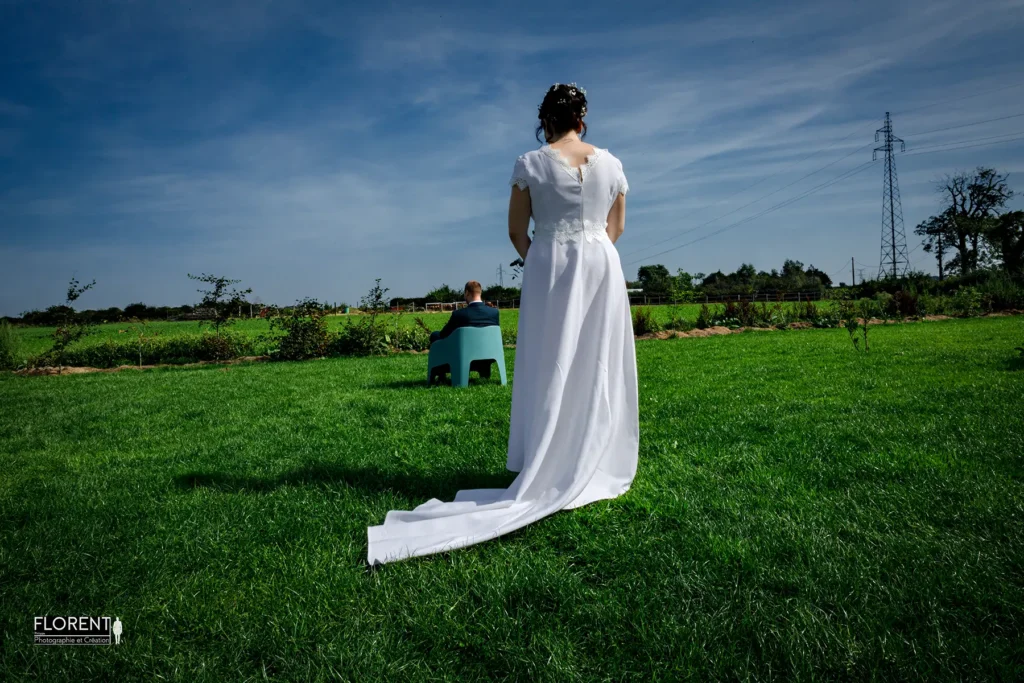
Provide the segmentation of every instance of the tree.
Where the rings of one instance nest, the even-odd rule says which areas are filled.
[[[998,173],[992,168],[979,167],[973,172],[960,172],[944,177],[936,186],[946,204],[944,212],[948,214],[951,230],[951,246],[956,249],[957,254],[949,265],[963,274],[969,273],[986,264],[988,260],[987,244],[982,239],[1001,209],[1014,194],[1006,183],[1007,175]]]
[[[369,290],[368,294],[362,297],[360,301],[360,309],[368,313],[363,331],[364,336],[363,346],[369,353],[386,352],[390,340],[386,334],[382,336],[378,334],[377,319],[387,311],[387,302],[385,296],[389,289],[380,287],[381,278],[376,278],[374,287]]]
[[[675,303],[688,303],[693,301],[695,296],[694,276],[680,268],[675,276],[671,278],[671,287],[670,298]]]
[[[139,302],[128,305],[124,310],[124,316],[128,318],[143,318],[147,312],[147,307],[144,303]]]
[[[986,239],[992,246],[993,250],[1001,259],[1005,270],[1012,274],[1024,274],[1024,211],[1018,210],[1002,214],[996,219],[992,221],[986,232]]]
[[[463,292],[456,290],[443,283],[441,286],[432,290],[426,294],[426,301],[433,303],[448,303],[457,302],[463,299]]]
[[[521,289],[512,287],[503,287],[497,284],[493,284],[482,291],[482,299],[486,301],[507,301],[520,298],[521,293]]]
[[[932,216],[918,225],[914,230],[915,234],[924,237],[923,244],[924,251],[935,254],[939,273],[939,281],[943,280],[949,264],[947,260],[950,247],[955,238],[955,230],[952,218],[948,211],[936,216]]]
[[[743,284],[752,284],[758,274],[756,268],[751,264],[743,263],[733,276]]]
[[[60,307],[62,312],[55,330],[52,334],[53,346],[50,351],[56,358],[58,362],[58,374],[62,373],[66,349],[74,342],[91,333],[91,326],[74,313],[73,303],[83,294],[95,285],[95,280],[83,286],[73,277],[68,286],[65,305]]]
[[[211,285],[211,289],[198,289],[199,293],[203,294],[203,298],[198,307],[204,311],[207,317],[204,321],[212,323],[218,336],[223,327],[229,325],[233,322],[233,316],[243,304],[247,305],[244,297],[252,292],[252,289],[238,290],[229,287],[241,281],[202,273],[199,277],[188,273],[189,278]]]
[[[832,286],[832,281],[830,276],[826,273],[816,268],[811,264],[804,273],[807,279],[811,281],[816,281],[820,286],[828,288]]]
[[[782,277],[787,278],[795,278],[803,275],[804,271],[802,262],[789,259],[786,259],[783,265],[782,273]]]
[[[663,265],[655,265],[641,266],[638,271],[638,281],[645,295],[669,295],[671,288],[671,277],[667,268]]]

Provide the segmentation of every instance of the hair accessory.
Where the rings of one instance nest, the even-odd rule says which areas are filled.
[[[586,96],[586,90],[579,86],[574,82],[568,84],[554,83],[549,89],[549,94],[553,93],[563,86],[568,89],[569,97],[561,96],[554,102],[559,105],[569,105],[571,101],[570,98],[580,94]],[[587,112],[587,108],[585,104],[581,107],[581,116],[585,116]],[[537,107],[539,112],[543,109],[543,103]]]
[[[586,90],[578,85],[574,82],[567,84],[565,84],[567,88],[569,88],[571,95],[575,96],[577,94],[577,90],[581,94],[586,95]],[[558,83],[554,83],[549,89],[549,91],[555,91],[564,84]]]

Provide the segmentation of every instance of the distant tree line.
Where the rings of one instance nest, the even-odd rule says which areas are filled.
[[[395,297],[389,300],[391,307],[402,307],[415,306],[422,309],[427,303],[454,303],[464,301],[463,290],[459,288],[453,288],[446,284],[442,285],[431,290],[424,297]],[[511,301],[520,299],[521,291],[519,287],[504,287],[496,283],[482,290],[481,298],[485,301]]]
[[[676,301],[683,301],[738,295],[796,292],[823,291],[834,286],[829,275],[811,265],[806,267],[799,261],[786,259],[781,270],[759,271],[751,264],[742,264],[735,272],[726,274],[720,270],[709,274],[688,272],[681,269],[674,275],[662,264],[640,266],[636,280],[627,282],[627,288],[642,290],[645,296],[664,297]]]

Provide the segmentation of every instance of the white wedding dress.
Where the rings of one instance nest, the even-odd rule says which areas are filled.
[[[382,525],[368,528],[368,562],[372,565],[441,552],[479,543],[519,529],[555,512],[618,496],[629,490],[636,471],[639,445],[638,390],[634,340],[625,280],[618,253],[605,232],[607,215],[618,194],[629,190],[620,161],[606,150],[597,149],[581,168],[572,168],[557,151],[547,146],[518,157],[511,183],[530,191],[534,224],[533,240],[524,265],[506,468],[519,474],[508,489],[459,490],[453,503],[431,499],[411,511],[389,511]]]

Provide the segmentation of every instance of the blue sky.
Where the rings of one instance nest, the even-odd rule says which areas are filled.
[[[887,109],[908,149],[897,161],[907,232],[939,207],[932,181],[949,172],[985,164],[1011,173],[1011,184],[1024,194],[1024,139],[972,147],[1023,132],[1024,76],[1019,44],[1024,18],[1023,0],[824,3],[586,3],[581,5],[456,3],[230,2],[0,1],[0,315],[59,303],[70,275],[99,282],[79,303],[84,307],[193,303],[198,295],[185,273],[205,271],[241,279],[265,302],[288,303],[305,296],[354,303],[379,277],[394,295],[417,296],[442,283],[496,282],[496,268],[516,257],[505,230],[509,178],[516,155],[533,148],[536,105],[551,82],[576,81],[588,89],[590,141],[620,157],[630,182],[626,233],[618,244],[629,277],[646,261],[695,271],[733,270],[745,261],[767,270],[792,257],[848,280],[851,256],[871,275],[878,268],[882,165],[856,169],[871,159],[873,135]],[[746,219],[849,171],[852,175],[788,205],[666,254],[645,258]],[[914,266],[934,271],[928,255],[915,250]],[[966,148],[951,151],[941,145],[963,141]]]

